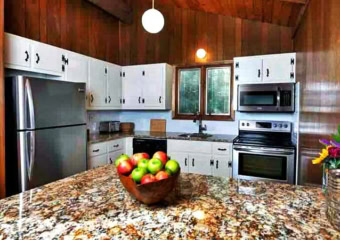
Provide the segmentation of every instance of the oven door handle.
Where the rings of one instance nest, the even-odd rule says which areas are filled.
[[[294,151],[289,151],[285,150],[281,151],[275,151],[268,149],[261,150],[247,149],[234,147],[234,150],[239,151],[241,151],[247,153],[256,153],[265,154],[269,155],[267,154],[285,155],[290,155],[294,154]]]

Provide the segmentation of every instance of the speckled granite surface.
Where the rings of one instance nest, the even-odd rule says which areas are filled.
[[[184,133],[176,132],[171,132],[161,133],[149,132],[138,131],[129,134],[125,133],[101,134],[99,133],[90,134],[89,141],[87,141],[91,144],[102,142],[119,139],[121,138],[128,137],[148,138],[167,139],[192,140],[193,141],[202,141],[223,142],[232,143],[233,141],[236,137],[235,135],[221,135],[223,134],[212,135],[211,137],[205,138],[192,138],[180,137],[179,135],[183,134]]]
[[[237,193],[235,181],[218,178],[186,174],[181,175],[178,190],[173,192],[163,203],[149,207],[141,204],[132,198],[122,187],[112,165],[96,169],[0,201],[0,239],[158,239],[311,239],[340,239],[340,233],[332,228],[325,217],[325,202],[320,188],[304,187],[271,183],[259,183],[266,191],[262,194],[257,196],[241,195]]]

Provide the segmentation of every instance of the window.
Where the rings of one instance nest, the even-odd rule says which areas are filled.
[[[232,64],[226,64],[224,65],[210,65],[191,67],[178,67],[176,70],[176,92],[175,97],[176,101],[174,119],[186,119],[191,120],[195,119],[195,115],[201,115],[204,120],[233,120],[232,101]]]

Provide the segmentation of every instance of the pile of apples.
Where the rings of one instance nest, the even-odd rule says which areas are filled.
[[[134,180],[138,184],[146,184],[166,179],[172,175],[176,174],[179,170],[179,163],[175,160],[168,160],[168,157],[166,153],[159,151],[154,154],[152,158],[146,153],[137,153],[131,156],[131,159],[128,155],[124,154],[120,156],[116,159],[115,163],[118,173],[123,175],[128,176]]]

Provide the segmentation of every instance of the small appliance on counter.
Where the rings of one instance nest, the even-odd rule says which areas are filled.
[[[296,148],[292,140],[292,126],[291,122],[271,121],[245,121],[243,120],[239,122],[239,136],[234,140],[233,147],[233,178],[248,180],[267,180],[293,184],[295,183],[295,162]]]
[[[112,133],[119,132],[120,122],[118,121],[102,121],[104,122],[100,122],[99,128],[99,132],[102,133]]]

